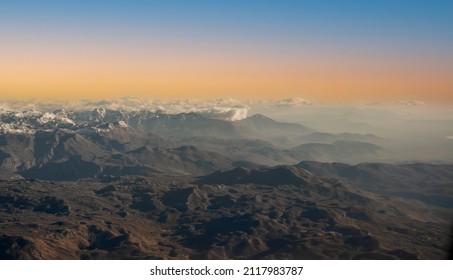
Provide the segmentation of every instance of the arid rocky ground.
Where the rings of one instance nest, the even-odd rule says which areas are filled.
[[[274,168],[257,170],[241,168],[197,178],[186,176],[127,177],[119,179],[107,176],[98,180],[71,182],[55,182],[25,179],[2,181],[0,185],[0,258],[5,259],[443,259],[448,257],[451,209],[426,204],[417,200],[392,197],[363,190],[341,181],[320,177],[296,166],[282,166]]]

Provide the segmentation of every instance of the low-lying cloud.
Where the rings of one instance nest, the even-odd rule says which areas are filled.
[[[274,104],[279,107],[289,107],[306,105],[310,105],[312,103],[307,100],[303,98],[299,97],[291,97],[293,98],[288,98],[275,101]]]
[[[406,106],[406,107],[419,106],[425,106],[426,104],[425,102],[417,100],[407,100],[405,101],[400,101],[396,102],[397,105]]]
[[[248,116],[249,106],[244,104],[237,100],[228,98],[224,99],[206,100],[189,99],[183,100],[146,100],[127,97],[123,98],[110,100],[100,100],[96,101],[90,100],[84,100],[67,102],[55,101],[21,101],[13,100],[0,103],[0,112],[15,111],[13,112],[34,111],[39,111],[44,113],[62,109],[69,111],[91,111],[100,108],[107,110],[120,110],[126,112],[140,111],[143,110],[154,112],[158,111],[169,114],[190,113],[198,113],[206,117],[231,121],[241,120]]]

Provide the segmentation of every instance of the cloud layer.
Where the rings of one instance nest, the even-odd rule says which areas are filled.
[[[93,101],[94,100],[84,100],[68,102],[50,101],[21,101],[13,100],[0,102],[0,112],[14,111],[15,112],[29,111],[52,112],[56,110],[62,109],[70,111],[89,111],[101,108],[108,110],[119,110],[127,112],[145,110],[154,112],[158,111],[169,114],[188,113],[198,113],[206,117],[231,121],[234,121],[246,118],[249,110],[249,106],[236,100],[232,99],[199,100],[195,99],[163,101],[161,100],[144,100],[127,97],[118,99]]]

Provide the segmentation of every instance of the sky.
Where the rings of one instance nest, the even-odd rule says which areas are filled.
[[[453,1],[428,0],[424,1],[388,0],[373,1],[331,0],[270,1],[182,0],[149,1],[89,0],[68,1],[51,0],[29,1],[16,0],[12,1],[0,1],[0,98],[71,99],[104,99],[131,96],[155,99],[215,98],[262,99],[300,96],[310,100],[334,102],[405,100],[421,100],[429,102],[453,103]]]

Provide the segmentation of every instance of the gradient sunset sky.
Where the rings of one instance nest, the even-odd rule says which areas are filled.
[[[131,96],[157,99],[204,98],[275,98],[299,96],[312,100],[332,102],[366,100],[416,99],[435,102],[453,103],[453,1],[409,1],[399,0],[360,1],[338,0],[285,1],[183,0],[142,1],[90,0],[66,1],[54,0],[16,1],[0,1],[0,98],[44,98],[77,99],[84,98],[101,99]]]

